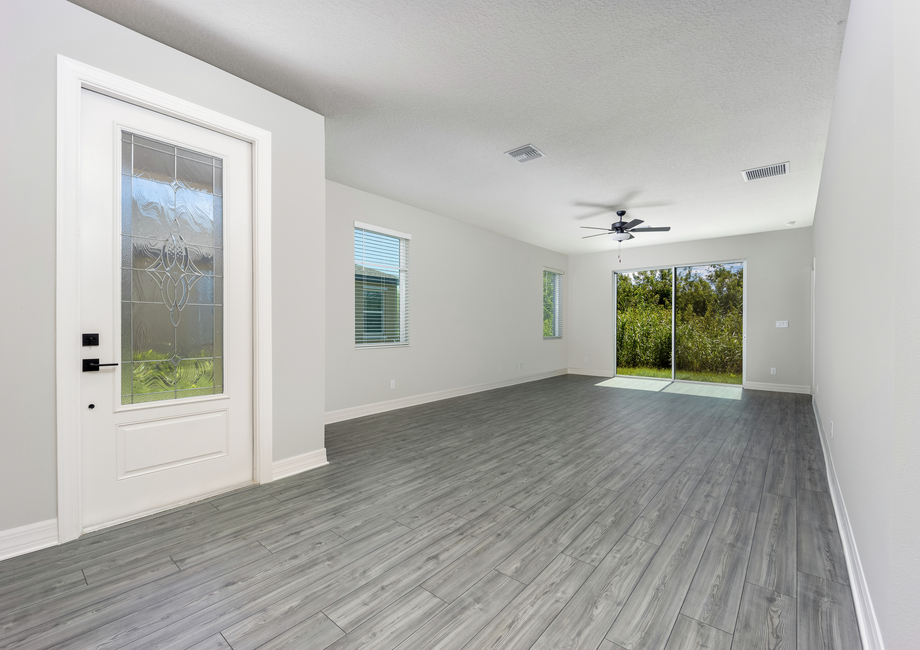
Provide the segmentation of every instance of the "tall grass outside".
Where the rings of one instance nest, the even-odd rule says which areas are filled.
[[[733,384],[742,385],[742,375],[733,373],[707,372],[676,371],[674,379],[683,380],[716,383]],[[671,369],[665,369],[647,368],[637,367],[617,367],[617,375],[657,378],[666,379],[671,379]]]
[[[676,379],[734,384],[742,384],[743,318],[743,267],[742,263],[676,268],[676,296],[672,296],[672,270],[668,269],[617,274],[617,374],[639,376],[671,378],[671,335],[672,298],[676,301],[674,307],[675,326],[674,341]]]

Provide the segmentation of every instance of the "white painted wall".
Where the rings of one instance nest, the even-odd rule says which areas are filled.
[[[622,245],[622,263],[617,262],[617,251],[569,257],[570,314],[569,367],[587,372],[611,375],[614,367],[613,271],[746,259],[747,331],[746,381],[800,387],[804,393],[811,384],[811,292],[812,228],[800,228],[758,234],[634,248]],[[776,320],[789,320],[789,329],[775,328]],[[778,369],[776,375],[770,375],[770,367]],[[759,182],[783,182],[781,178]]]
[[[920,642],[920,621],[915,612],[920,599],[920,511],[916,504],[920,488],[920,439],[920,291],[920,87],[920,4],[913,0],[852,0],[841,62],[814,227],[816,266],[816,404],[826,431],[834,421],[834,438],[827,441],[880,628],[888,649],[916,648]]]
[[[563,315],[563,340],[542,339],[542,266],[566,270],[566,256],[401,203],[327,181],[326,276],[326,411],[331,412],[438,392],[524,379],[529,376],[565,369],[568,315]],[[354,343],[354,224],[355,220],[411,234],[409,260],[410,346],[395,348],[356,349]],[[563,290],[564,312],[567,303],[566,275]],[[389,389],[391,379],[396,379],[396,390]],[[524,363],[523,369],[514,370],[515,363]]]
[[[0,532],[56,518],[55,383],[55,163],[56,57],[58,53],[171,94],[273,132],[273,215],[274,459],[278,460],[323,448],[324,372],[323,282],[304,293],[302,278],[322,277],[325,271],[324,220],[324,128],[321,116],[62,0],[5,0],[0,6],[0,142],[4,143],[0,163],[0,274],[3,278],[1,329],[6,370],[0,378],[0,404],[3,416],[0,441]]]

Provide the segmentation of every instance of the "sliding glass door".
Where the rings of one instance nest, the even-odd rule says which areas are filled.
[[[729,262],[716,264],[653,269],[615,274],[616,290],[616,374],[741,385],[743,374],[743,302],[744,262]]]
[[[673,304],[673,269],[659,269],[616,274],[616,374],[666,378],[672,378],[673,345],[672,340]]]
[[[743,320],[743,264],[739,262],[676,268],[675,315],[675,379],[734,384],[742,384]]]

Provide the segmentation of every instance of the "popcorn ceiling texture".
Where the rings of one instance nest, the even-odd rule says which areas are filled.
[[[216,0],[72,0],[76,4],[234,74],[326,116],[327,178],[567,254],[611,249],[606,237],[581,241],[580,225],[605,226],[616,219],[576,203],[621,204],[649,225],[671,225],[673,231],[636,238],[629,247],[780,229],[792,219],[799,228],[812,223],[849,0],[768,2],[641,0],[611,2],[400,0],[271,1]],[[791,174],[744,184],[740,170],[791,160]],[[530,142],[548,155],[522,166],[502,153]]]

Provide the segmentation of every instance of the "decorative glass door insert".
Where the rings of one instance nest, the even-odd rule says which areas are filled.
[[[122,404],[135,404],[223,393],[223,268],[222,159],[122,131],[121,268]]]

